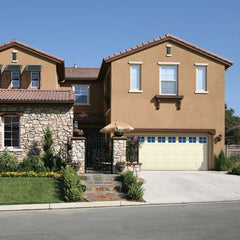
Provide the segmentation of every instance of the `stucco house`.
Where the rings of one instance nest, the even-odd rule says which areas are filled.
[[[224,110],[225,99],[224,95],[225,71],[234,63],[226,59],[169,34],[104,58],[100,68],[65,67],[63,59],[58,58],[16,41],[9,42],[0,46],[1,68],[0,112],[1,116],[1,124],[4,130],[0,135],[1,143],[0,148],[8,147],[20,155],[24,155],[32,142],[39,144],[46,124],[50,121],[54,130],[57,152],[67,152],[63,145],[72,134],[72,125],[74,121],[85,132],[86,140],[99,137],[107,142],[111,137],[99,133],[100,129],[112,121],[116,120],[124,122],[134,127],[134,131],[127,136],[136,136],[140,144],[138,160],[142,163],[142,170],[211,170],[216,168],[216,157],[224,147]],[[92,152],[93,148],[89,149],[86,144],[86,161],[88,161],[88,151]],[[95,149],[99,146],[95,143]]]

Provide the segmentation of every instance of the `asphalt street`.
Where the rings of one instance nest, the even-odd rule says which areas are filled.
[[[205,240],[209,239],[234,240],[240,238],[240,201],[233,203],[188,204],[184,205],[158,206],[125,207],[113,208],[72,209],[68,210],[51,210],[15,212],[0,212],[0,239],[3,240],[60,240],[66,239],[70,240],[75,239],[97,240],[101,239],[108,240],[140,239],[183,240]]]

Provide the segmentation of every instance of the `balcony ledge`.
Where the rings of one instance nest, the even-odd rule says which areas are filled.
[[[184,97],[183,95],[155,95],[154,98],[156,106],[156,109],[159,110],[160,108],[160,103],[164,102],[167,103],[175,103],[176,105],[176,109],[179,110],[181,109],[181,102]]]

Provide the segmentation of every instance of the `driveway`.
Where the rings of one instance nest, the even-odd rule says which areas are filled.
[[[240,176],[229,175],[224,172],[206,171],[143,171],[139,173],[139,177],[141,177],[146,180],[144,186],[145,190],[144,199],[149,203],[176,203],[199,202],[221,201],[225,201],[240,200]]]

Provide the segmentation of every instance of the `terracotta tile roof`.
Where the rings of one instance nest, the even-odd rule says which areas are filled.
[[[156,45],[166,41],[171,41],[177,43],[195,51],[198,52],[202,53],[202,54],[215,59],[216,60],[222,62],[226,67],[226,68],[230,67],[233,63],[233,62],[227,59],[210,52],[199,47],[186,41],[174,36],[170,34],[166,34],[166,35],[154,39],[140,44],[120,52],[114,54],[103,59],[106,63],[109,62],[113,61],[140,51],[145,49]]]
[[[21,48],[21,47],[29,50],[46,57],[56,61],[58,62],[62,62],[65,60],[61,58],[60,58],[43,51],[26,44],[16,40],[17,39],[12,39],[14,40],[1,44],[0,45],[0,51],[4,50],[5,49],[13,46],[17,46]]]
[[[0,89],[0,102],[3,103],[74,103],[74,99],[75,99],[73,91],[69,90],[38,90],[18,89]]]
[[[65,67],[65,80],[96,80],[98,76],[100,68],[86,67],[77,67],[79,68],[71,67]]]

